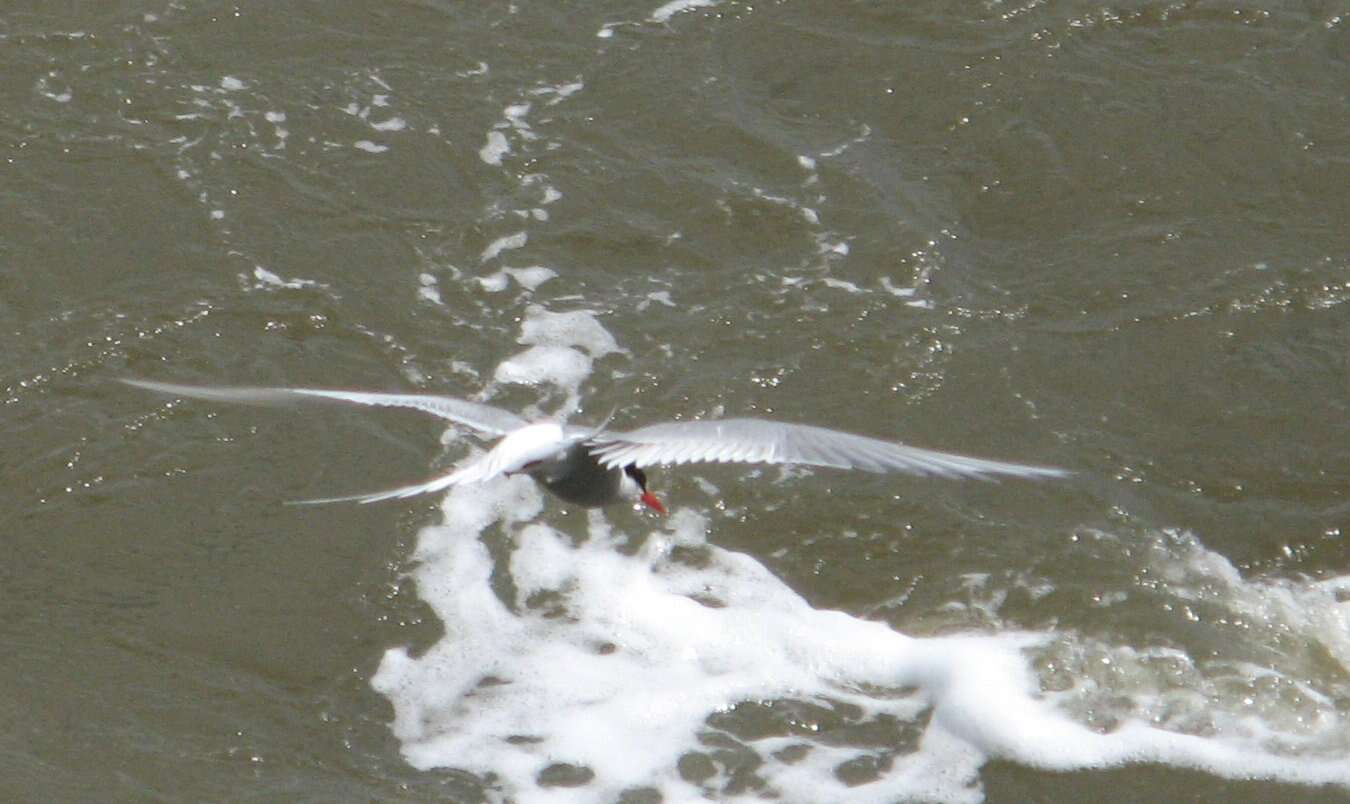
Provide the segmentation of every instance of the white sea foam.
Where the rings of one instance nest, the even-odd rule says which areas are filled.
[[[666,23],[675,15],[700,8],[711,7],[719,4],[720,0],[671,0],[652,11],[648,20],[659,23]]]
[[[1260,778],[1350,787],[1347,729],[1335,695],[1306,680],[1312,666],[1200,661],[1178,646],[1125,646],[1071,632],[1022,633],[998,625],[997,577],[971,578],[990,600],[989,632],[931,638],[910,638],[886,623],[814,607],[752,557],[710,544],[712,520],[688,507],[659,522],[623,512],[569,520],[565,530],[536,521],[546,505],[562,507],[524,477],[453,489],[442,504],[443,521],[420,532],[412,573],[420,596],[445,624],[445,636],[417,658],[401,648],[388,650],[372,683],[395,706],[394,730],[407,760],[418,769],[455,768],[480,775],[491,801],[550,802],[614,801],[631,789],[655,790],[666,801],[762,798],[766,793],[788,802],[980,801],[980,769],[993,758],[1058,772],[1150,761],[1239,779]],[[1219,607],[1263,624],[1255,637],[1290,634],[1315,641],[1344,663],[1346,603],[1340,596],[1350,578],[1312,582],[1244,580],[1227,562],[1186,534],[1159,534],[1148,561],[1172,599]],[[498,366],[496,381],[554,384],[575,398],[595,359],[620,348],[590,311],[554,313],[533,305],[524,317],[520,341],[529,347]],[[782,705],[802,710],[795,723],[760,734],[736,734],[721,721],[739,709]],[[1279,690],[1249,706],[1225,687],[1238,678]],[[1191,704],[1210,716],[1202,723],[1171,715]],[[739,753],[755,779],[751,785],[726,757]],[[1111,711],[1109,726],[1084,715],[1085,708]],[[1045,662],[1068,669],[1048,685]],[[1289,690],[1302,696],[1291,710]]]
[[[480,261],[486,262],[497,257],[504,251],[518,249],[526,245],[528,241],[528,234],[523,231],[498,238],[485,247],[480,257]]]
[[[547,383],[566,391],[568,400],[563,409],[575,409],[580,403],[580,385],[591,372],[593,360],[622,350],[590,311],[581,310],[555,314],[536,304],[527,308],[522,324],[519,342],[530,347],[500,363],[494,374],[496,382],[536,385]]]
[[[491,274],[482,275],[476,278],[476,280],[484,290],[494,293],[502,292],[508,288],[510,283],[510,278],[504,271],[498,271]]]
[[[864,294],[868,292],[854,283],[844,280],[842,280],[827,276],[822,278],[822,282],[828,287],[844,290],[851,293],[858,294]]]
[[[523,287],[532,291],[536,289],[545,282],[557,277],[557,272],[544,266],[531,266],[522,268],[504,268],[503,271]]]
[[[417,293],[418,298],[433,304],[440,305],[444,304],[438,288],[436,277],[432,274],[424,272],[419,275],[418,279],[419,287]]]
[[[660,304],[672,308],[677,306],[672,297],[669,290],[648,292],[643,299],[638,304],[636,309],[640,312],[646,310],[653,304]]]
[[[587,310],[578,310],[561,313],[553,313],[538,305],[531,305],[527,310],[521,328],[520,342],[540,346],[554,346],[580,349],[595,358],[623,351],[611,334],[602,326],[594,313]],[[577,390],[569,386],[568,391]]]
[[[51,88],[52,81],[47,77],[38,78],[37,85],[37,91],[43,96],[58,103],[68,103],[72,101],[73,97],[73,91],[68,87],[57,90]],[[55,74],[51,78],[55,79]]]
[[[314,280],[302,279],[285,279],[275,273],[257,265],[253,269],[252,278],[256,281],[249,285],[250,289],[301,289],[326,287],[321,283]],[[241,279],[245,278],[241,274]]]
[[[500,166],[505,155],[511,153],[511,147],[504,133],[498,130],[489,130],[486,135],[486,142],[479,152],[480,159],[489,165]]]
[[[584,82],[577,80],[552,86],[542,86],[531,89],[528,93],[533,96],[553,96],[548,100],[549,105],[555,105],[585,88]]]
[[[378,131],[401,131],[407,128],[407,123],[405,119],[401,117],[395,116],[386,120],[378,122],[371,123],[371,127]]]
[[[503,268],[493,274],[486,274],[478,278],[478,284],[491,293],[500,293],[508,288],[512,279],[526,290],[534,290],[545,282],[558,276],[558,271],[542,266],[533,266],[526,268]]]

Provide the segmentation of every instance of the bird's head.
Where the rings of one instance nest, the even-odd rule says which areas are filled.
[[[668,513],[667,509],[653,493],[648,490],[646,473],[634,464],[630,464],[624,467],[625,475],[632,480],[638,488],[640,501],[648,507],[657,512],[664,515]]]

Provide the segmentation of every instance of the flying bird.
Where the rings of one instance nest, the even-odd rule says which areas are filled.
[[[501,476],[526,474],[564,501],[586,507],[599,507],[622,501],[637,501],[662,514],[666,508],[648,488],[645,467],[703,462],[789,464],[959,479],[993,479],[999,476],[1035,479],[1068,476],[1065,470],[984,459],[934,451],[815,426],[746,418],[666,422],[624,432],[609,430],[606,424],[590,428],[546,420],[532,422],[510,412],[477,402],[436,395],[293,388],[191,386],[123,378],[128,385],[168,395],[223,403],[278,404],[310,399],[419,410],[500,439],[491,449],[449,472],[422,483],[371,493],[303,501],[307,503],[355,502],[370,503],[436,492],[456,485],[481,482]]]

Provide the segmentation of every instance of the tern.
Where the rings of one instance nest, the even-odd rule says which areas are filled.
[[[591,429],[550,420],[531,422],[515,414],[485,404],[445,396],[297,388],[193,386],[123,378],[128,385],[172,396],[227,403],[279,404],[304,400],[323,400],[371,406],[416,409],[500,439],[493,447],[449,472],[422,483],[371,493],[302,501],[306,503],[358,502],[367,503],[406,498],[523,472],[562,500],[585,507],[600,507],[625,500],[638,501],[655,511],[666,514],[666,507],[647,489],[646,467],[699,462],[789,464],[949,478],[994,479],[999,476],[1036,479],[1068,476],[1063,469],[1004,462],[930,450],[815,426],[749,418],[679,421],[656,424],[625,432],[608,430],[607,423]]]

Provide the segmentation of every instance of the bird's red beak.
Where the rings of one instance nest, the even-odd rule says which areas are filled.
[[[643,503],[648,507],[665,516],[668,512],[664,505],[657,499],[655,495],[648,491],[643,490],[640,498]]]

